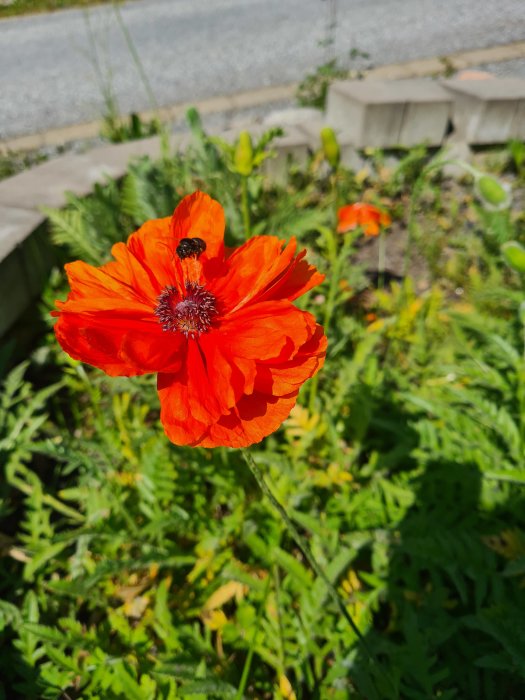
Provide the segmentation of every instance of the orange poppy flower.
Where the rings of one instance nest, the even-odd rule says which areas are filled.
[[[391,219],[389,215],[376,207],[367,203],[359,202],[338,209],[338,221],[337,232],[343,233],[361,226],[366,236],[377,236],[380,231],[380,227],[391,225]]]
[[[286,245],[274,236],[256,236],[235,250],[224,246],[224,212],[219,203],[200,191],[183,199],[171,217],[149,221],[129,237],[127,243],[116,243],[111,250],[115,260],[97,268],[80,261],[65,265],[71,289],[66,301],[57,303],[55,333],[60,344],[70,356],[104,370],[107,374],[129,376],[156,372],[162,423],[169,439],[178,445],[243,447],[255,443],[276,430],[293,408],[301,385],[323,366],[327,341],[322,329],[311,314],[294,307],[292,301],[322,281],[323,276],[304,259],[305,251],[296,255],[296,242],[294,238]]]

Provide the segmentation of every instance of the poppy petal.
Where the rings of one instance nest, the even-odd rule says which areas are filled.
[[[248,306],[224,318],[216,332],[223,348],[227,349],[230,356],[262,361],[270,359],[279,358],[283,361],[290,359],[301,345],[307,341],[311,334],[311,315],[296,308],[290,301],[267,301]]]
[[[301,251],[288,267],[262,295],[258,297],[258,301],[285,299],[292,301],[305,293],[322,282],[325,276],[305,260],[306,251]]]
[[[219,445],[236,448],[245,447],[257,443],[276,430],[289,415],[297,399],[297,391],[289,395],[281,397],[267,395],[257,392],[242,398],[235,408],[228,415],[223,417],[215,424],[211,426],[205,436],[201,438],[197,444],[203,447],[213,447]]]
[[[111,262],[99,268],[79,262],[66,265],[66,271],[72,289],[65,302],[57,302],[58,311],[52,313],[59,317],[55,327],[56,336],[64,350],[74,358],[96,366],[113,376],[118,375],[130,376],[165,370],[176,371],[179,367],[183,336],[165,333],[154,313],[154,302],[149,300],[134,286],[135,280],[126,278],[127,268],[119,262]],[[135,272],[140,272],[137,266]]]
[[[157,384],[161,407],[161,420],[170,439],[182,444],[191,444],[203,433],[207,426],[219,420],[222,415],[226,415],[244,394],[252,392],[256,371],[255,362],[241,358],[233,359],[226,349],[222,347],[216,333],[202,334],[198,341],[189,341],[187,355],[180,371],[172,374],[164,373],[159,374]],[[172,439],[177,434],[177,440]]]
[[[258,296],[266,290],[287,268],[292,262],[296,247],[295,238],[283,249],[284,242],[273,236],[256,236],[235,250],[227,259],[227,273],[216,280],[211,281],[210,289],[219,297],[226,300],[224,311],[227,312],[239,309],[251,302],[256,301]]]
[[[166,370],[174,372],[180,368],[183,357],[181,337],[172,333],[170,339],[157,322],[139,321],[123,314],[119,316],[70,313],[66,311],[61,313],[54,330],[57,338],[63,349],[73,358],[100,368],[111,376],[134,376]]]
[[[188,379],[187,365],[183,365],[180,372],[175,374],[159,373],[157,379],[157,387],[161,408],[160,418],[168,438],[177,445],[188,445],[195,444],[205,433],[209,424],[209,418],[204,414],[204,420],[200,420],[192,414],[188,399],[190,392],[187,387]]]
[[[298,390],[305,381],[315,375],[323,365],[326,353],[327,339],[321,326],[317,325],[312,336],[299,350],[291,360],[277,364],[258,364],[254,387],[256,391],[276,396],[283,396]]]
[[[224,255],[224,241],[225,221],[223,209],[219,203],[203,192],[197,191],[183,199],[176,208],[171,219],[171,230],[176,246],[182,237],[200,237],[206,242],[206,249],[202,256],[203,260],[218,258],[222,259]]]
[[[174,238],[171,228],[172,217],[165,218],[148,221],[135,232],[129,236],[126,246],[130,254],[140,261],[147,273],[156,296],[167,286],[183,287],[183,278],[179,259],[176,253],[177,242]],[[112,250],[113,255],[118,258],[122,244],[116,244]]]

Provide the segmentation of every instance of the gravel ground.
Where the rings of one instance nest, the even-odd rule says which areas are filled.
[[[511,77],[516,77],[525,78],[525,57],[522,59],[516,59],[499,63],[485,64],[479,66],[478,69],[490,72],[496,76],[504,78]]]
[[[523,0],[416,0],[340,0],[338,4],[336,40],[331,50],[319,44],[326,35],[330,1],[314,0],[136,0],[122,7],[122,17],[130,32],[158,103],[162,105],[297,81],[333,54],[346,61],[351,47],[370,53],[370,62],[376,65],[517,41],[525,37],[525,9]],[[105,5],[88,11],[72,10],[0,21],[0,139],[99,118],[104,111],[103,84],[112,86],[120,112],[143,110],[151,106],[113,10]],[[95,54],[99,64],[98,75],[95,65]]]

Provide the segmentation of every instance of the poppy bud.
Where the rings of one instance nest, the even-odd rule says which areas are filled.
[[[521,244],[516,241],[508,241],[501,246],[501,251],[505,260],[510,267],[519,273],[525,274],[525,249]]]
[[[340,159],[340,148],[335,134],[332,128],[328,127],[324,127],[320,133],[323,151],[326,160],[332,168],[336,169],[338,167]]]
[[[234,155],[234,163],[236,172],[244,176],[249,176],[253,170],[253,148],[250,134],[246,131],[242,131],[239,136]]]
[[[510,204],[510,198],[509,194],[503,185],[494,177],[487,175],[481,175],[476,180],[476,192],[481,202],[485,205],[487,209],[495,211],[507,208]]]

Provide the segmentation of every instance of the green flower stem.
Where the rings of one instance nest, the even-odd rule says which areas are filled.
[[[475,171],[470,165],[460,160],[444,158],[438,155],[435,159],[430,162],[421,172],[414,185],[410,199],[407,226],[408,234],[402,269],[402,275],[404,279],[407,275],[411,260],[412,246],[414,240],[416,228],[415,216],[417,207],[426,179],[430,173],[443,167],[450,164],[455,165],[464,169],[468,173],[475,177]]]
[[[379,233],[378,250],[378,288],[383,290],[384,286],[384,280],[386,253],[386,237],[382,228]]]
[[[245,233],[245,239],[248,240],[251,236],[251,230],[250,211],[249,204],[248,181],[248,176],[241,176],[241,204],[243,224]]]
[[[330,272],[330,281],[323,319],[323,326],[326,334],[329,334],[331,320],[336,306],[337,295],[344,265],[351,250],[357,236],[361,235],[360,229],[356,229],[357,232],[345,234],[344,242],[342,248],[338,251],[336,236],[339,235],[328,229],[323,228],[322,232],[326,238],[327,248],[329,254]],[[311,380],[308,406],[310,413],[314,413],[318,386],[319,374],[316,374]]]
[[[280,573],[277,565],[274,563],[272,570],[275,592],[275,599],[279,633],[279,648],[278,650],[280,666],[281,666],[280,671],[283,675],[285,671],[285,637],[282,617],[281,604]]]
[[[242,700],[248,680],[258,635],[260,630],[260,623],[263,611],[266,605],[271,577],[268,575],[264,591],[263,600],[260,605],[257,614],[255,622],[254,629],[246,659],[244,665],[239,686],[234,700]]]
[[[336,589],[314,557],[305,538],[300,534],[284,508],[274,495],[265,480],[262,473],[248,450],[242,449],[243,456],[251,472],[258,484],[261,490],[281,517],[290,535],[302,552],[314,572],[325,584],[331,597],[337,605],[341,613],[348,623],[354,633],[362,644],[369,657],[373,660],[373,655],[369,649],[363,636],[348,611],[344,603]]]
[[[118,2],[113,0],[113,9],[117,19],[118,24],[122,32],[128,49],[134,62],[146,92],[151,108],[157,113],[157,117],[160,121],[158,110],[159,110],[159,106],[139,54],[129,31],[123,19]]]

